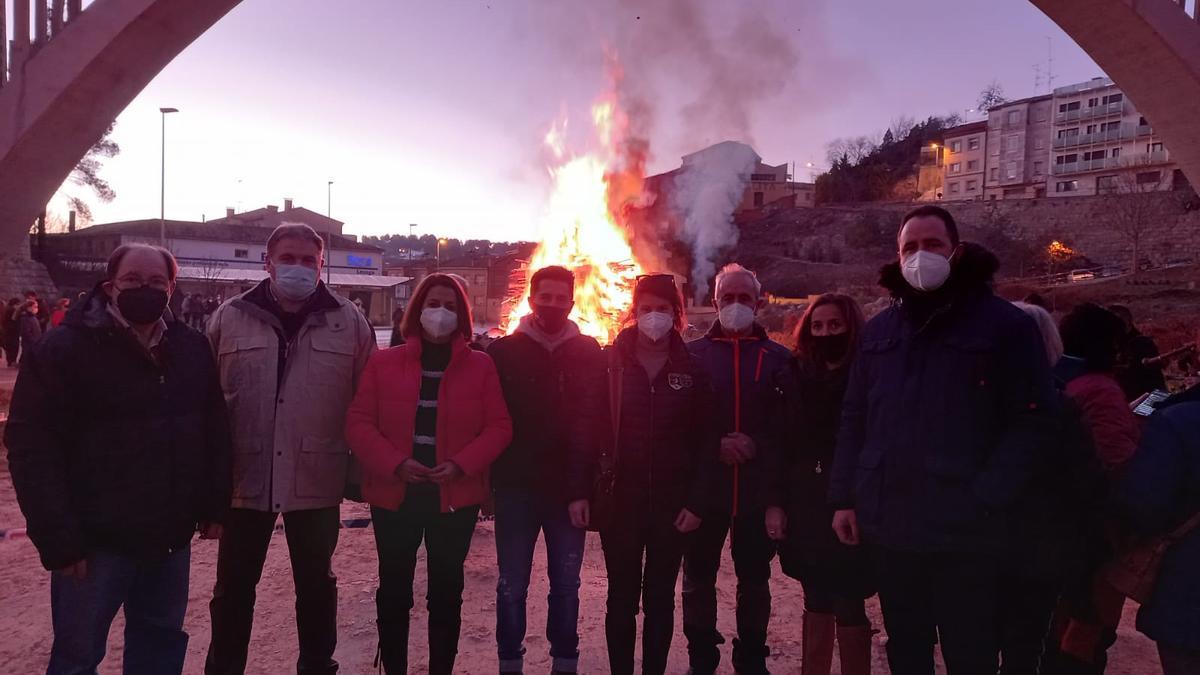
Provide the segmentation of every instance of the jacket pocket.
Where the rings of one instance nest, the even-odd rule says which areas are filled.
[[[333,439],[305,436],[301,442],[301,448],[295,468],[295,488],[297,497],[318,498],[342,497],[345,488],[349,456],[346,445],[339,439]]]
[[[981,468],[980,462],[973,456],[933,455],[925,457],[924,466],[927,477],[925,493],[925,513],[930,522],[942,529],[947,534],[964,534],[977,529],[984,515],[983,504],[974,496],[973,487],[974,481]]]
[[[316,333],[310,338],[309,366],[306,378],[309,384],[329,386],[348,386],[353,380],[355,345],[351,340],[352,336],[343,331],[336,334]]]
[[[277,353],[271,349],[279,346],[275,337],[265,335],[231,335],[223,338],[218,346],[218,364],[222,388],[228,400],[235,397],[242,388],[252,389],[261,386],[277,360]]]

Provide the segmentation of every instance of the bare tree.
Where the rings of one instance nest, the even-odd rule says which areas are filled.
[[[1004,93],[1003,87],[998,80],[994,80],[982,89],[977,100],[976,108],[981,112],[985,113],[994,108],[1007,102],[1008,100]]]
[[[908,136],[917,125],[916,119],[909,115],[901,115],[892,119],[889,128],[895,141],[904,141]]]
[[[211,296],[216,295],[216,282],[222,280],[222,272],[228,265],[226,262],[212,258],[206,258],[198,261],[196,267],[203,284],[205,295]]]
[[[68,182],[79,187],[90,189],[102,202],[108,203],[115,199],[116,193],[106,179],[99,175],[105,160],[113,158],[120,153],[120,147],[111,137],[115,122],[105,130],[100,140],[91,147],[69,175]],[[70,208],[76,212],[81,224],[89,224],[92,219],[92,212],[89,203],[80,194],[68,193],[66,198]]]
[[[848,157],[848,149],[849,141],[845,138],[838,138],[831,141],[826,144],[826,162],[828,166],[834,166],[844,157]]]
[[[1137,275],[1141,265],[1141,254],[1145,237],[1152,228],[1160,225],[1176,211],[1178,204],[1171,194],[1155,194],[1170,188],[1169,173],[1161,170],[1139,171],[1132,167],[1123,173],[1117,175],[1106,208],[1110,229],[1120,235],[1132,248],[1132,260],[1131,273]]]

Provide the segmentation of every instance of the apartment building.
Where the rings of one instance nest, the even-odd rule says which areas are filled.
[[[988,110],[986,146],[987,150],[983,195],[987,199],[1033,198],[1045,195],[1050,155],[1053,101],[1049,94],[1005,103]]]
[[[1005,103],[990,109],[986,123],[973,123],[951,128],[943,135],[943,144],[922,149],[920,161],[923,195],[941,200],[1002,199],[1097,195],[1174,189],[1185,181],[1154,129],[1110,78],[1095,78],[1089,81],[1055,89],[1053,93]],[[926,174],[937,183],[931,191],[925,183]]]
[[[945,132],[941,160],[942,185],[941,198],[947,201],[981,199],[984,193],[986,165],[986,145],[988,122],[984,120],[951,128]]]
[[[1054,127],[1051,177],[1048,182],[1048,191],[1053,196],[1093,195],[1170,189],[1174,183],[1176,167],[1170,162],[1170,155],[1148,121],[1139,114],[1127,96],[1108,78],[1096,78],[1086,82],[1059,88],[1054,91]]]

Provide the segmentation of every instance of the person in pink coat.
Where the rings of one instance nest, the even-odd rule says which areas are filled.
[[[432,274],[419,284],[401,322],[405,344],[375,353],[368,363],[347,416],[346,439],[363,468],[362,496],[370,503],[379,559],[379,586],[376,596],[380,662],[387,674],[407,673],[409,624],[417,550],[424,540],[427,557],[429,628],[429,674],[452,673],[459,641],[465,562],[480,507],[489,497],[488,468],[510,442],[513,429],[494,364],[486,354],[469,348],[472,324],[469,302],[460,283],[445,274]]]

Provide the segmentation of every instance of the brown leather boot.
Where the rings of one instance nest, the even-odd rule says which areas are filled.
[[[873,632],[870,626],[850,626],[844,627],[838,626],[837,631],[837,639],[842,675],[869,675],[871,671],[872,657],[872,636]]]
[[[802,645],[803,657],[801,671],[802,675],[829,675],[831,670],[836,626],[834,615],[805,612],[803,616],[803,630]]]

